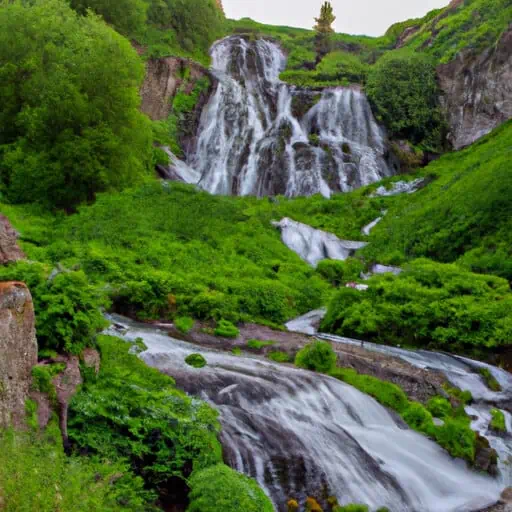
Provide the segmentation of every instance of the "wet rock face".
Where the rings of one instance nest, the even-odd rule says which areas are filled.
[[[441,102],[447,113],[450,130],[449,139],[456,150],[471,144],[494,129],[512,117],[512,24],[509,29],[505,32],[496,46],[489,49],[477,56],[468,51],[462,52],[452,62],[438,66],[438,77],[443,94]]]
[[[25,284],[17,282],[1,282],[0,287],[0,427],[9,425],[22,426],[25,416],[25,401],[28,397],[32,368],[37,362],[37,345],[33,304],[31,295]]]
[[[24,254],[19,247],[17,243],[18,233],[14,230],[9,221],[4,215],[0,214],[0,265],[26,258]]]

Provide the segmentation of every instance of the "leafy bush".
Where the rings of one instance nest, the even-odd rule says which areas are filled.
[[[384,123],[393,137],[406,139],[415,144],[421,144],[427,149],[440,151],[444,144],[444,120],[438,104],[439,92],[436,76],[434,61],[424,55],[406,50],[399,50],[385,55],[369,71],[366,89],[369,99],[374,108],[378,119]]]
[[[56,391],[52,381],[54,377],[66,369],[66,363],[55,363],[57,364],[39,365],[32,367],[32,387],[36,390],[48,394],[50,400],[54,401],[56,398]]]
[[[407,424],[413,429],[425,433],[431,433],[434,429],[434,425],[431,413],[421,404],[416,402],[411,402],[406,410],[403,412],[402,417]]]
[[[207,365],[207,362],[205,358],[200,354],[191,354],[185,358],[185,362],[190,366],[194,367],[195,368],[202,368]]]
[[[450,396],[455,398],[460,401],[463,405],[467,405],[473,402],[473,397],[470,391],[466,390],[462,391],[461,389],[457,388],[445,383],[443,386],[443,388]]]
[[[48,271],[44,265],[22,261],[7,267],[0,268],[0,280],[18,280],[27,283],[33,297],[36,316],[36,324],[38,341],[40,350],[55,350],[79,355],[85,347],[93,345],[97,333],[107,325],[99,309],[106,302],[99,299],[93,288],[89,284],[83,272],[65,272],[55,275],[52,279],[48,279]]]
[[[295,358],[295,365],[299,367],[323,373],[326,373],[333,369],[336,363],[336,355],[330,343],[323,341],[316,341],[307,345],[298,352]]]
[[[195,323],[193,319],[189,317],[177,317],[174,322],[174,326],[181,332],[185,334],[186,334],[191,331],[194,326]]]
[[[186,512],[216,512],[220,510],[224,512],[273,512],[274,508],[271,502],[255,481],[235,471],[222,463],[194,473],[189,481],[191,489],[189,506]]]
[[[291,361],[291,357],[286,353],[281,351],[271,351],[267,353],[267,357],[271,360],[275,362],[282,363],[287,363]]]
[[[452,456],[464,459],[471,463],[475,458],[476,434],[471,429],[469,425],[465,422],[448,418],[442,426],[436,427],[434,435],[436,442],[448,451]]]
[[[265,347],[274,345],[276,342],[271,340],[265,341],[258,340],[254,339],[252,339],[247,342],[247,347],[258,351]]]
[[[11,1],[0,9],[0,95],[2,103],[0,141],[0,178],[8,198],[14,202],[40,202],[56,208],[73,209],[81,202],[93,200],[96,193],[133,184],[149,173],[152,154],[150,122],[139,110],[140,99],[138,93],[144,71],[141,61],[129,42],[93,15],[81,17],[62,0],[37,0],[33,2]]]
[[[155,496],[145,490],[142,479],[134,476],[125,464],[111,461],[107,464],[84,457],[66,457],[57,420],[53,418],[43,435],[24,432],[0,431],[0,484],[2,500],[2,511],[7,512],[33,511],[52,512],[59,510],[74,512],[101,512],[128,511],[137,512],[155,510],[152,506]]]
[[[236,338],[239,336],[240,332],[238,328],[230,322],[226,320],[220,320],[216,327],[214,332],[216,336],[228,338]]]
[[[351,281],[356,281],[360,279],[360,274],[364,269],[364,265],[360,260],[353,258],[349,258],[344,261],[326,259],[319,262],[316,270],[320,275],[334,286],[339,286]]]
[[[102,358],[101,370],[97,378],[88,381],[71,402],[69,416],[69,437],[76,448],[113,461],[127,461],[136,473],[142,476],[150,489],[156,489],[165,494],[167,487],[176,485],[176,480],[187,479],[193,470],[199,470],[221,461],[221,448],[216,436],[219,430],[216,411],[197,399],[190,398],[174,387],[174,380],[147,366],[134,355],[128,353],[130,345],[116,338],[100,336],[98,343]]]
[[[507,431],[504,413],[501,410],[493,408],[491,410],[491,414],[492,418],[489,427],[494,430],[500,432],[505,432]]]
[[[427,260],[417,260],[407,265],[399,276],[388,274],[373,277],[368,281],[369,289],[363,294],[345,288],[340,290],[332,300],[321,328],[341,335],[374,340],[382,343],[418,346],[455,352],[484,354],[498,347],[507,346],[512,338],[512,295],[507,281],[493,276],[473,274],[455,265],[438,264]]]

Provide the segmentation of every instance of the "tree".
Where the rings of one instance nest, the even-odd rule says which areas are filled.
[[[317,32],[316,39],[317,62],[318,62],[331,50],[330,36],[334,31],[332,25],[336,19],[334,15],[332,4],[327,1],[321,6],[320,16],[319,18],[315,18],[316,24],[313,29]]]
[[[110,28],[97,15],[80,16],[62,0],[35,0],[31,3],[16,0],[0,8],[0,181],[8,199],[13,202],[43,202],[49,206],[72,210],[80,203],[93,200],[98,192],[130,185],[149,172],[152,153],[152,137],[149,119],[139,112],[140,99],[138,91],[145,72],[142,62],[127,40]]]

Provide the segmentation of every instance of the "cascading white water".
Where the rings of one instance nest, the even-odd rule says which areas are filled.
[[[287,196],[308,195],[320,193],[327,197],[333,192],[344,192],[372,183],[392,174],[384,159],[386,151],[382,129],[376,123],[365,95],[355,88],[336,88],[318,92],[301,90],[279,81],[279,74],[286,66],[286,58],[277,44],[266,40],[249,41],[240,36],[231,36],[216,43],[212,48],[212,72],[218,80],[217,86],[202,114],[197,143],[193,154],[187,155],[187,164],[200,174],[199,186],[212,193],[230,195],[250,195],[265,196],[282,194]]]
[[[453,460],[440,447],[421,435],[405,428],[401,422],[370,397],[335,379],[253,357],[234,356],[175,340],[156,329],[115,317],[115,321],[128,327],[124,337],[133,340],[140,336],[149,349],[140,356],[150,365],[172,375],[180,388],[209,402],[219,410],[223,431],[221,438],[227,463],[236,469],[254,477],[273,500],[277,510],[285,511],[287,498],[296,498],[303,504],[308,495],[320,497],[326,493],[336,495],[342,504],[353,502],[368,503],[372,510],[385,505],[395,512],[437,512],[476,511],[496,501],[501,488],[495,480],[469,471],[462,462]],[[195,352],[202,353],[209,365],[202,369],[194,369],[184,364],[184,357]]]

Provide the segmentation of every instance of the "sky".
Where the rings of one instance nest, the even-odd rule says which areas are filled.
[[[350,34],[378,36],[383,34],[393,23],[422,16],[431,10],[449,5],[449,0],[331,0],[337,17],[334,25],[336,31]],[[227,17],[235,19],[249,17],[259,22],[277,25],[285,25],[299,27],[312,28],[314,24],[314,17],[319,16],[320,8],[324,0],[222,0]]]

